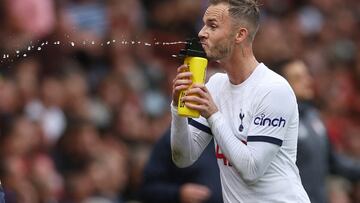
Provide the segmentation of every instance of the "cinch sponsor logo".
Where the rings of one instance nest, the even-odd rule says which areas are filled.
[[[282,127],[284,127],[286,123],[286,120],[283,118],[282,117],[278,118],[274,118],[274,119],[266,117],[264,114],[261,114],[261,116],[259,116],[254,119],[254,123],[255,125],[264,126]]]

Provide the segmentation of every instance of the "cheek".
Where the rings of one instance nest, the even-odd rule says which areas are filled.
[[[215,35],[216,36],[213,36],[210,40],[209,38],[208,45],[210,46],[207,48],[213,51],[217,50],[218,49],[220,48],[218,47],[223,47],[224,45],[223,39],[222,39]]]
[[[292,87],[296,95],[301,94],[303,91],[303,86],[302,88],[301,84],[293,84]]]

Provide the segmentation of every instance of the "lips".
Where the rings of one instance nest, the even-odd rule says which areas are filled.
[[[206,43],[202,42],[201,43],[202,47],[204,48],[208,46]]]

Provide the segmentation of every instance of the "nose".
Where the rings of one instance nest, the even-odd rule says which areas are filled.
[[[205,39],[207,35],[206,36],[205,27],[204,25],[200,31],[199,30],[198,37],[201,39],[199,40]]]

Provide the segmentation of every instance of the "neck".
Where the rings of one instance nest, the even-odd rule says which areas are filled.
[[[230,82],[235,85],[240,84],[246,80],[251,74],[259,64],[254,55],[251,46],[235,46],[234,49],[230,55],[230,56],[220,61],[228,75]]]

